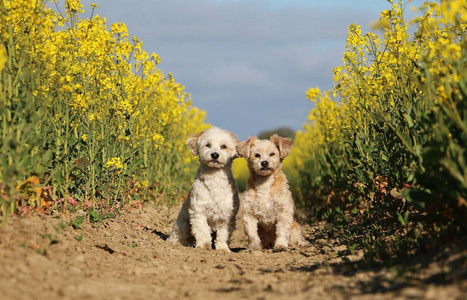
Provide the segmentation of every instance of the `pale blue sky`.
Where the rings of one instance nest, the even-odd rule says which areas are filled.
[[[305,97],[306,90],[311,87],[318,87],[322,90],[332,89],[332,68],[341,64],[349,24],[354,23],[360,24],[365,32],[369,30],[371,24],[378,19],[380,11],[391,7],[387,0],[308,0],[284,0],[280,1],[252,0],[133,0],[84,0],[83,4],[88,12],[90,2],[99,4],[96,13],[107,18],[109,23],[126,22],[130,36],[136,36],[143,41],[143,48],[150,53],[154,52],[160,55],[162,62],[159,66],[165,73],[172,72],[176,80],[184,85],[192,97],[193,104],[207,112],[207,122],[227,129],[237,134],[240,139],[255,135],[262,131],[284,126],[298,130],[306,120],[311,104]],[[423,0],[412,1],[409,6],[419,6]],[[407,12],[413,15],[408,7]]]

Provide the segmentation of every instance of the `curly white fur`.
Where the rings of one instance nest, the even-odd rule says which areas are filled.
[[[250,175],[247,183],[247,187],[242,199],[243,219],[246,233],[249,242],[248,249],[253,250],[273,247],[277,248],[302,247],[309,244],[304,238],[299,224],[296,217],[295,207],[286,177],[282,170],[282,161],[289,153],[292,146],[292,141],[273,135],[270,140],[259,140],[255,138],[250,138],[237,146],[237,152],[247,159]]]
[[[187,198],[184,202],[174,225],[173,230],[168,240],[174,243],[211,249],[212,241],[211,233],[215,233],[214,249],[229,251],[230,236],[235,229],[235,218],[239,208],[238,190],[231,169],[232,162],[237,156],[236,147],[237,141],[231,132],[215,127],[213,127],[203,132],[192,136],[187,141],[193,154],[199,156],[200,165],[198,169],[191,189]]]

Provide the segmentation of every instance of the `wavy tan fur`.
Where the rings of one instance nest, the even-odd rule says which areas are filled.
[[[242,198],[243,219],[245,227],[245,232],[248,238],[248,249],[253,250],[264,248],[276,248],[303,247],[309,245],[302,233],[301,227],[297,219],[295,207],[285,174],[282,170],[282,160],[289,154],[292,147],[292,141],[273,134],[269,140],[259,140],[254,137],[238,144],[237,153],[247,159],[250,176],[247,182],[247,186]]]

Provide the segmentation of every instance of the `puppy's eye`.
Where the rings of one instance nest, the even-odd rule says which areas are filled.
[[[227,149],[227,146],[225,145],[221,145],[221,147],[220,147],[222,150]]]
[[[273,153],[270,153],[270,155],[271,157],[275,155],[274,151]]]
[[[260,158],[261,156],[261,155],[257,153],[256,155],[255,153],[255,156],[256,158]]]
[[[206,146],[207,148],[211,148],[211,144],[209,143],[207,143]]]

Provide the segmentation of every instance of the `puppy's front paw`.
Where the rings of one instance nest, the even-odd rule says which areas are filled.
[[[197,248],[212,249],[212,247],[211,242],[196,242],[196,246],[195,247]]]
[[[275,249],[287,249],[288,247],[288,243],[284,243],[280,241],[276,241],[275,245],[274,246]]]
[[[216,248],[217,251],[223,251],[221,252],[231,253],[231,251],[228,247],[226,248]]]
[[[179,242],[178,236],[177,238],[175,234],[171,234],[167,239],[166,241],[170,242],[174,244],[180,243]]]
[[[254,241],[256,242],[250,242],[247,248],[248,250],[253,251],[261,250],[261,244],[258,240],[258,242]]]
[[[309,246],[311,245],[310,242],[309,242],[305,240],[303,241],[298,242],[298,246],[297,244],[298,248],[310,247]]]
[[[218,250],[227,252],[231,252],[231,250],[230,250],[228,245],[226,244],[228,243],[216,243],[215,247],[217,251]]]

